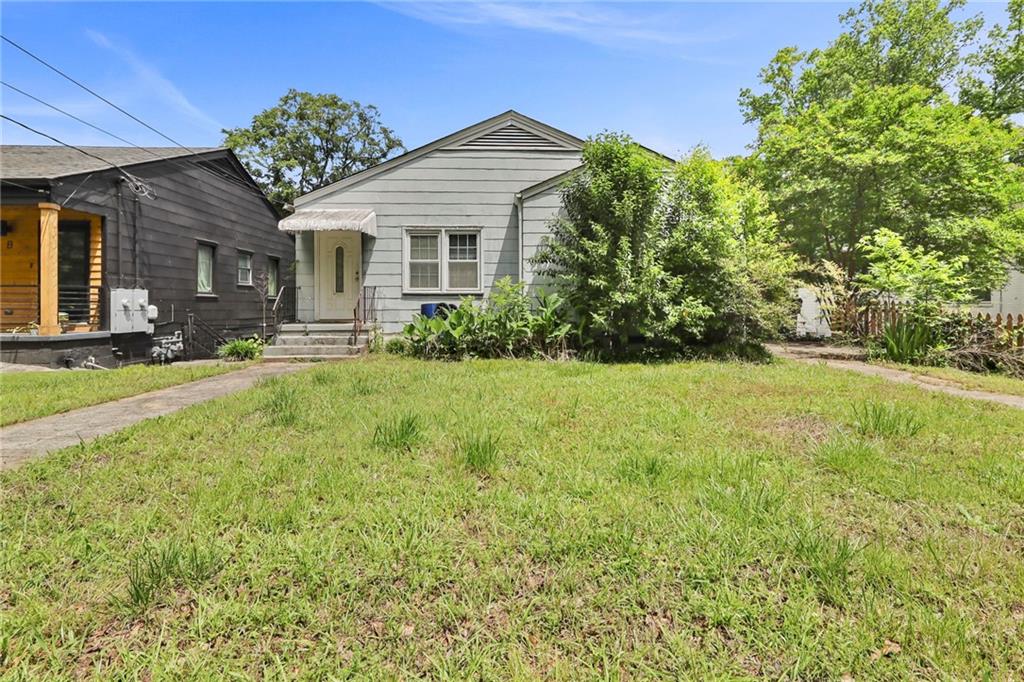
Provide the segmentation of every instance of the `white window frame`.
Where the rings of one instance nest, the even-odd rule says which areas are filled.
[[[482,230],[478,227],[443,227],[409,226],[404,229],[402,253],[402,291],[406,294],[445,294],[470,295],[483,293],[483,247]],[[449,286],[449,239],[449,235],[468,234],[475,235],[477,239],[477,278],[478,286],[474,288],[456,288]],[[439,279],[439,287],[428,289],[410,286],[411,236],[426,235],[438,237]]]
[[[254,253],[242,250],[238,250],[236,260],[236,284],[243,286],[253,286],[253,281]],[[243,257],[248,258],[248,268],[246,268],[248,275],[248,280],[241,279],[243,269],[241,265]]]
[[[196,295],[210,297],[216,295],[216,281],[217,247],[215,244],[203,241],[197,241],[196,254],[196,265],[197,269],[196,276]],[[210,288],[207,290],[201,289],[199,285],[199,271],[200,267],[199,263],[200,255],[205,250],[209,250],[210,256]]]
[[[273,256],[267,256],[267,278],[268,298],[274,298],[276,299],[280,292],[280,258]],[[272,270],[274,273],[274,290],[270,292],[270,274]]]

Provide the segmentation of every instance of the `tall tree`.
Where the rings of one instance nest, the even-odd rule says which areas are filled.
[[[394,131],[382,124],[377,107],[345,100],[334,94],[316,94],[290,89],[275,106],[256,114],[249,126],[224,130],[225,145],[233,149],[273,202],[280,207],[290,204],[296,197],[342,179],[354,173],[377,164],[404,148]]]
[[[759,126],[752,158],[741,167],[762,183],[782,224],[782,233],[810,260],[828,259],[841,263],[851,276],[865,268],[863,252],[856,248],[862,239],[886,227],[899,235],[910,248],[921,247],[952,259],[964,256],[971,283],[979,288],[999,285],[1005,279],[1007,261],[1024,262],[1024,222],[1020,217],[1024,183],[1020,166],[1010,161],[1024,143],[1020,129],[1002,117],[979,117],[971,106],[955,104],[947,92],[971,66],[961,54],[981,28],[978,18],[957,19],[955,13],[964,4],[959,0],[943,4],[936,0],[868,0],[841,18],[846,30],[827,47],[807,53],[784,47],[761,73],[762,91],[743,90],[739,99],[747,120]]]
[[[985,115],[996,118],[1024,113],[1024,0],[1010,0],[1008,7],[1008,26],[995,25],[989,33],[989,40],[976,53],[969,56],[967,62],[977,69],[964,75],[961,84],[961,100]]]

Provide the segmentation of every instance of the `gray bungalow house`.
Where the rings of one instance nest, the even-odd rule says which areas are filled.
[[[530,262],[560,205],[559,183],[580,164],[583,140],[510,110],[298,198],[295,213],[279,222],[280,229],[295,234],[297,325],[285,327],[283,344],[289,345],[288,334],[312,334],[342,331],[366,322],[377,322],[386,336],[397,333],[425,303],[456,303],[466,295],[487,296],[495,281],[507,276],[533,284],[537,276]],[[282,358],[307,355],[300,348],[277,352]]]

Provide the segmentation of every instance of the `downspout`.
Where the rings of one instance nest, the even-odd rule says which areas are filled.
[[[518,262],[518,280],[522,283],[524,276],[524,246],[523,242],[524,236],[523,203],[522,193],[515,193],[515,203],[517,215],[518,243],[518,249],[519,253]]]
[[[123,286],[122,253],[122,217],[123,205],[122,184],[123,180],[119,178],[115,181],[117,202],[116,219],[116,255],[117,277],[117,287]]]
[[[132,221],[133,225],[132,231],[133,249],[133,274],[135,281],[133,286],[136,288],[142,288],[143,284],[140,277],[139,270],[140,270],[139,263],[140,262],[138,225],[141,203],[137,196],[133,200],[134,204]]]

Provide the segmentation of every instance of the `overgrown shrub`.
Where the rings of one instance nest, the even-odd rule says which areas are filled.
[[[256,335],[251,338],[244,338],[234,339],[227,342],[218,347],[217,354],[221,359],[236,361],[241,361],[257,359],[262,356],[265,342]]]
[[[404,338],[396,337],[387,340],[384,344],[384,351],[386,354],[397,355],[407,355],[410,351],[409,342]]]
[[[540,292],[534,301],[525,293],[525,285],[504,277],[497,282],[489,298],[480,303],[469,297],[463,299],[459,306],[430,318],[418,314],[404,329],[404,337],[410,353],[418,357],[446,359],[516,357],[561,357],[567,355],[567,337],[572,327],[564,317],[563,300],[559,295]]]
[[[868,262],[868,270],[854,280],[860,295],[867,305],[876,305],[882,302],[898,304],[900,309],[897,319],[886,321],[877,339],[867,339],[869,349],[874,357],[901,363],[949,366],[976,372],[1001,372],[1024,378],[1024,349],[1015,346],[1015,340],[989,322],[980,320],[955,305],[970,300],[969,281],[964,271],[965,258],[944,259],[940,253],[905,247],[900,236],[888,230],[879,230],[859,244]]]
[[[534,260],[572,307],[585,350],[611,358],[638,355],[659,357],[715,351],[741,355],[756,353],[765,339],[774,337],[791,324],[795,313],[794,280],[797,260],[782,248],[765,197],[700,148],[676,165],[645,150],[626,136],[607,134],[590,141],[584,149],[584,168],[572,178],[562,193],[566,218],[554,221],[550,238]]]

